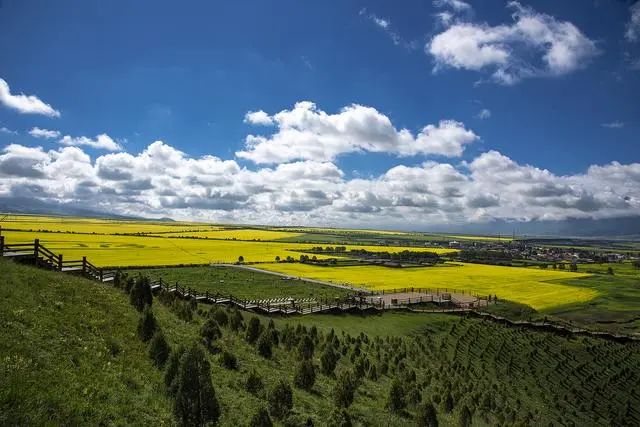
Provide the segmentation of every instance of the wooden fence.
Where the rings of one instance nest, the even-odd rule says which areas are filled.
[[[5,237],[0,235],[0,256],[20,261],[32,263],[37,267],[68,273],[78,273],[85,277],[103,282],[109,282],[115,279],[116,270],[107,270],[98,267],[88,261],[86,257],[75,260],[68,260],[64,259],[62,254],[56,254],[40,243],[39,239],[35,239],[33,243],[6,243]]]

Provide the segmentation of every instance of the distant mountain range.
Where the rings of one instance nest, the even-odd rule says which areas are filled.
[[[27,197],[0,197],[0,212],[11,213],[34,214],[57,215],[77,216],[95,218],[124,219],[130,220],[135,219],[139,220],[144,218],[114,214],[108,212],[89,209],[73,203],[69,203],[47,202]]]
[[[450,225],[434,226],[422,231],[437,232],[495,235],[499,234],[509,236],[513,234],[519,237],[526,236],[539,236],[613,237],[640,238],[640,215],[627,217],[600,219],[571,218],[563,220],[553,221],[548,220],[516,221],[497,220],[483,223],[472,223],[461,225]],[[94,210],[72,203],[46,202],[31,198],[23,197],[0,197],[0,212],[81,216],[98,218],[149,220],[141,217],[120,215],[107,212]],[[170,218],[163,218],[159,221],[174,221]]]
[[[497,220],[485,223],[472,223],[463,225],[436,227],[428,231],[440,232],[495,235],[499,234],[509,236],[513,234],[519,237],[526,236],[561,236],[592,237],[613,237],[640,238],[640,215],[636,216],[602,219],[574,218],[553,221],[549,220],[513,221]]]

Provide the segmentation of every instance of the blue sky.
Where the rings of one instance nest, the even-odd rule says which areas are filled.
[[[393,225],[398,214],[447,222],[467,219],[564,217],[625,215],[636,209],[638,182],[624,176],[625,192],[605,197],[584,211],[576,206],[615,184],[583,178],[591,166],[619,163],[635,178],[640,130],[640,7],[624,1],[558,1],[506,2],[449,0],[390,2],[311,2],[287,1],[189,2],[67,2],[3,0],[0,10],[0,74],[12,96],[32,94],[60,115],[24,111],[7,101],[0,108],[0,146],[5,147],[0,196],[22,195],[60,201],[81,201],[77,183],[93,182],[92,200],[116,211],[193,218],[250,220],[267,208],[273,212],[259,221],[281,220],[283,211],[316,223],[371,223],[376,214],[382,224]],[[292,204],[279,205],[275,197],[258,200],[274,189],[248,193],[245,178],[231,177],[232,187],[204,186],[187,194],[162,195],[157,190],[159,177],[149,172],[131,179],[151,182],[136,195],[122,180],[108,183],[98,166],[126,153],[136,162],[154,140],[180,153],[184,160],[212,156],[255,174],[295,164],[315,169],[313,162],[333,165],[340,173],[330,195],[317,205],[291,188],[288,201],[300,201],[298,212]],[[531,185],[570,187],[571,192],[556,192],[560,199],[530,200],[503,199],[498,205],[460,201],[462,208],[450,214],[441,188],[406,194],[413,202],[383,201],[391,190],[372,190],[390,169],[400,166],[425,170],[424,162],[451,166],[479,188],[486,188],[468,165],[493,152],[520,168],[553,175]],[[56,152],[73,146],[89,157],[94,176],[67,177],[71,191],[43,181],[36,192],[24,189],[25,177],[15,173],[16,165],[30,161],[40,173],[55,160]],[[375,135],[365,130],[327,129],[325,124],[309,129],[296,122],[297,137],[293,139],[273,116],[284,109],[290,113],[315,111],[316,116],[361,120],[388,120],[392,129],[411,133],[406,142],[385,128]],[[426,136],[428,147],[416,148],[424,126],[459,132]],[[244,118],[247,112],[264,111],[272,124],[263,127]],[[115,150],[96,149],[86,143],[106,134]],[[249,135],[258,135],[265,151],[260,155],[245,146]],[[238,202],[223,209],[200,198],[230,197]],[[39,150],[49,158],[30,151],[29,160],[20,159],[16,146]],[[56,132],[48,138],[34,137],[28,132],[35,127]],[[313,181],[301,190],[327,189],[326,183]],[[354,103],[364,108],[343,117],[340,112]],[[541,206],[519,217],[519,204]],[[267,155],[294,145],[296,153]],[[435,196],[431,202],[412,203],[426,194]],[[305,154],[324,144],[330,145],[320,154]],[[315,107],[295,108],[302,101],[314,102]],[[472,191],[465,185],[459,189],[467,199]],[[333,139],[352,142],[336,148]],[[104,189],[120,185],[113,195]]]

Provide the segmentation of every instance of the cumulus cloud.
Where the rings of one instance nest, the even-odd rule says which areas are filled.
[[[625,36],[628,41],[633,42],[640,40],[640,2],[636,2],[629,8],[630,16],[630,20],[627,25],[626,28]]]
[[[425,155],[459,156],[463,153],[465,146],[477,140],[478,136],[470,130],[466,129],[463,123],[452,120],[442,120],[436,125],[428,125],[415,135],[407,129],[396,129],[389,118],[374,108],[355,104],[345,107],[336,114],[329,114],[319,109],[312,102],[304,101],[295,104],[293,110],[284,110],[267,118],[276,125],[277,129],[272,135],[248,135],[245,141],[245,149],[235,153],[240,158],[247,159],[259,164],[282,163],[297,160],[332,161],[341,154],[360,152],[383,152],[402,156]]]
[[[60,117],[60,112],[54,109],[51,105],[47,104],[34,95],[30,95],[20,94],[16,95],[12,94],[9,85],[4,79],[0,78],[0,103],[21,113],[30,114],[38,114],[53,117]]]
[[[425,50],[435,61],[435,71],[450,68],[478,71],[488,71],[492,80],[502,84],[514,84],[525,78],[564,75],[584,67],[599,51],[595,43],[585,35],[573,23],[566,21],[560,21],[549,15],[537,12],[531,8],[523,6],[518,2],[513,1],[508,4],[513,10],[513,23],[493,26],[485,23],[467,22],[449,19],[449,26],[442,32],[436,35],[427,43]]]
[[[257,125],[269,125],[274,124],[270,116],[262,110],[257,111],[251,111],[247,112],[245,116],[244,121],[246,123]]]
[[[30,135],[37,138],[49,139],[58,138],[62,135],[60,132],[56,130],[52,130],[42,129],[37,127],[33,127],[29,132]]]
[[[613,217],[636,214],[640,209],[640,163],[622,164],[617,162],[589,167],[585,172],[572,175],[557,175],[547,170],[519,163],[496,151],[482,153],[470,161],[455,164],[430,160],[418,165],[398,165],[377,176],[365,178],[350,178],[335,164],[329,161],[302,160],[253,170],[240,166],[236,161],[210,156],[195,158],[160,141],[156,141],[139,153],[108,153],[93,159],[79,147],[64,147],[54,150],[12,144],[5,147],[0,154],[0,196],[26,196],[40,200],[63,201],[124,214],[168,216],[177,218],[279,224],[385,225],[425,227],[446,223],[462,223],[492,219],[516,220]]]
[[[97,149],[101,149],[109,151],[117,151],[123,148],[116,142],[107,134],[99,134],[93,139],[83,136],[77,137],[73,137],[66,135],[59,140],[60,144],[68,146],[88,146]]]

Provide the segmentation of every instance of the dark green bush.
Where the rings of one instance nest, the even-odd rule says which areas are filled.
[[[214,305],[209,312],[209,317],[210,317],[217,322],[216,323],[222,327],[224,327],[228,325],[229,321],[229,316],[228,316],[226,311],[218,306]]]
[[[333,376],[336,365],[339,359],[339,355],[335,353],[331,346],[327,346],[323,352],[320,357],[320,364],[322,373],[328,376]]]
[[[237,358],[231,353],[227,351],[223,351],[220,357],[220,365],[225,368],[230,370],[234,370],[237,369]]]
[[[357,386],[357,382],[353,375],[350,371],[343,371],[338,376],[333,392],[334,403],[340,408],[348,408],[352,404]]]
[[[294,376],[294,385],[299,388],[305,390],[311,390],[315,382],[316,376],[315,368],[313,364],[310,360],[303,360],[298,366]]]
[[[249,321],[247,328],[245,337],[248,343],[255,343],[258,339],[260,337],[261,329],[260,321],[257,317],[253,316]]]
[[[272,357],[272,346],[270,334],[267,330],[261,334],[259,340],[258,338],[257,347],[258,353],[263,357],[268,359]]]
[[[148,342],[153,336],[155,332],[157,327],[157,323],[152,311],[149,306],[145,306],[143,313],[140,319],[138,324],[137,331],[139,338],[144,342]]]
[[[139,276],[135,281],[132,288],[131,287],[129,295],[130,297],[130,303],[139,311],[143,311],[145,305],[151,306],[153,299],[148,277],[144,276]]]
[[[293,407],[293,395],[291,387],[284,379],[280,379],[269,392],[267,397],[269,410],[270,414],[276,418],[281,419],[285,417],[290,412]]]
[[[245,382],[244,387],[245,390],[255,395],[259,394],[263,390],[264,386],[262,379],[258,373],[253,369],[249,374]]]
[[[428,402],[423,402],[418,408],[416,414],[416,423],[418,427],[438,427],[439,424],[436,411],[432,403]]]
[[[398,379],[394,379],[390,387],[387,399],[387,408],[392,412],[398,413],[403,410],[406,406],[405,396],[404,391],[402,385]]]
[[[177,381],[177,390],[175,398],[174,413],[179,425],[186,426],[198,426],[211,423],[215,425],[221,414],[220,408],[211,379],[210,366],[202,347],[195,345],[184,353],[180,360]]]
[[[216,321],[209,317],[202,326],[200,330],[200,335],[205,346],[209,351],[213,352],[217,350],[215,343],[218,339],[222,337],[222,333]]]
[[[272,427],[273,425],[272,421],[266,408],[262,407],[252,416],[248,427]]]
[[[238,309],[234,307],[231,311],[229,317],[229,326],[231,330],[236,331],[240,330],[242,328],[243,322],[243,317],[241,313]]]
[[[304,335],[300,342],[298,346],[298,355],[301,359],[306,360],[312,358],[314,353],[314,344],[312,339],[308,335]]]
[[[171,352],[165,368],[164,381],[168,394],[173,396],[177,391],[177,381],[178,373],[180,362],[182,356],[186,350],[184,346],[180,346],[176,351]]]
[[[163,368],[169,357],[171,349],[164,336],[164,335],[160,329],[157,329],[152,338],[149,345],[149,355],[153,362],[155,366],[159,368]]]

